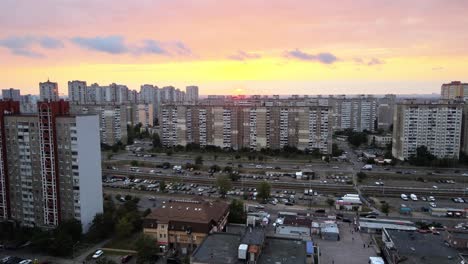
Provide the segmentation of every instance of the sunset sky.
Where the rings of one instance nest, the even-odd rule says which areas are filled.
[[[23,93],[38,93],[38,82],[49,79],[58,82],[61,94],[67,94],[66,81],[76,79],[104,85],[114,82],[139,90],[139,85],[147,83],[161,86],[172,85],[182,89],[187,85],[199,85],[202,94],[322,94],[395,93],[402,94],[439,92],[441,83],[453,80],[468,81],[468,0],[339,0],[316,1],[310,0],[239,0],[233,1],[211,0],[44,0],[0,0],[0,88],[21,88]]]

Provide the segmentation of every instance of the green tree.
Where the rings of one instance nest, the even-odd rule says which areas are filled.
[[[233,181],[238,181],[241,177],[239,174],[239,173],[230,172],[229,174],[229,178]]]
[[[220,193],[223,198],[232,187],[232,183],[230,178],[224,175],[219,175],[216,179],[216,185],[219,189],[219,193]]]
[[[265,201],[270,198],[271,186],[267,181],[263,181],[258,185],[257,189],[258,193],[257,197]]]
[[[241,156],[240,154],[236,154],[235,157],[236,160],[238,160],[242,157]]]
[[[221,170],[220,166],[216,165],[212,165],[210,168],[210,171],[215,172],[217,172]]]
[[[390,207],[388,203],[383,203],[381,206],[381,211],[388,216],[390,209]]]
[[[357,176],[358,183],[359,182],[361,182],[367,178],[367,174],[363,172],[358,172],[356,176]]]
[[[162,145],[159,134],[157,133],[153,133],[152,137],[152,141],[153,149],[158,149],[162,147]]]
[[[338,146],[338,144],[334,143],[332,145],[332,156],[335,157],[341,156],[343,154],[343,150],[341,150]]]
[[[335,204],[335,200],[330,198],[329,197],[326,201],[326,203],[329,205],[327,206],[333,207]]]
[[[132,160],[130,164],[131,164],[132,167],[137,167],[139,164],[137,160]]]
[[[164,192],[166,189],[166,184],[164,180],[163,179],[160,183],[160,184],[159,188],[161,192]]]
[[[351,132],[349,136],[348,134],[348,142],[353,145],[353,146],[358,147],[362,144],[363,144],[367,143],[368,139],[367,138],[367,134],[363,132]]]
[[[198,165],[203,165],[203,157],[200,155],[198,155],[195,159],[195,164]]]
[[[118,222],[116,226],[116,232],[118,237],[123,238],[128,237],[131,233],[133,229],[132,224],[127,217],[122,217]]]
[[[227,173],[231,173],[233,170],[231,166],[225,166],[223,170],[223,172]]]
[[[233,199],[230,205],[230,212],[228,218],[229,223],[233,223],[244,224],[246,223],[246,213],[244,209],[244,204],[241,200],[235,199]]]
[[[150,237],[146,235],[141,235],[137,240],[135,243],[135,247],[137,252],[137,264],[142,264],[152,260],[153,256],[157,254],[156,241]]]
[[[428,150],[426,146],[421,146],[416,149],[416,155],[414,155],[410,156],[409,160],[410,164],[418,166],[427,166],[432,164],[437,158]]]

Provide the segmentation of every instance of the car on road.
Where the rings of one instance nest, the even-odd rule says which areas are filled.
[[[434,196],[429,196],[428,199],[428,201],[433,202],[435,202],[435,200]]]
[[[333,166],[332,169],[339,169],[339,167],[337,166]]]
[[[433,189],[438,189],[438,186],[435,185],[431,187],[435,188]]]
[[[437,207],[435,203],[434,202],[430,202],[429,205],[433,208]]]
[[[26,260],[21,261],[17,264],[31,264],[34,262],[30,259],[26,259]]]
[[[410,194],[410,196],[411,200],[416,201],[418,200],[417,196],[414,194]]]
[[[401,196],[400,196],[402,200],[408,201],[406,200],[408,200],[408,196],[405,194],[401,194]]]
[[[100,257],[104,254],[104,251],[99,249],[100,250],[98,250],[93,254],[92,258],[95,259],[99,258]]]

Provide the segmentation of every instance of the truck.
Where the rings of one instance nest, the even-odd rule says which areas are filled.
[[[373,169],[373,165],[369,164],[367,164],[363,166],[362,169],[363,170],[369,170],[369,171]]]

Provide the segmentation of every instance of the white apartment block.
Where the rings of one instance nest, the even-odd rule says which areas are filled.
[[[153,127],[154,123],[153,106],[152,104],[139,104],[137,105],[133,105],[134,109],[135,116],[135,120],[134,123],[136,124],[141,123],[143,128]]]
[[[199,90],[198,86],[187,86],[185,96],[186,96],[185,101],[190,102],[194,102],[198,101],[199,95]]]
[[[439,158],[443,158],[458,159],[461,145],[462,124],[463,104],[447,101],[420,103],[408,100],[402,103],[397,104],[394,117],[393,144],[392,155],[398,159],[404,160],[416,154],[417,147],[426,146],[431,153]]]
[[[375,125],[377,118],[377,99],[369,95],[367,96],[362,95],[357,97],[348,98],[344,96],[330,97],[329,100],[329,106],[331,106],[333,110],[333,126],[334,130],[338,130],[353,129],[354,131],[361,132],[365,130],[372,132],[375,131]]]
[[[2,89],[2,98],[3,100],[7,100],[20,101],[21,99],[20,91],[19,89],[15,89],[12,88],[8,89]]]
[[[58,101],[59,99],[58,88],[58,84],[54,82],[50,82],[49,79],[47,82],[39,83],[40,93],[40,101]]]
[[[74,102],[72,103],[85,104],[87,101],[87,86],[85,81],[81,81],[76,80],[72,81],[68,81],[68,97],[69,101]]]

